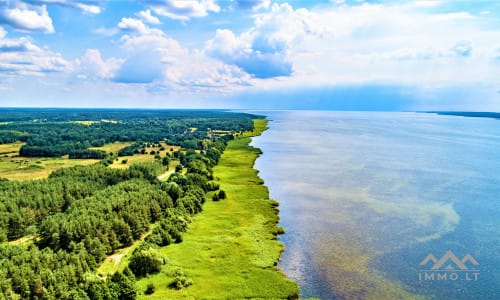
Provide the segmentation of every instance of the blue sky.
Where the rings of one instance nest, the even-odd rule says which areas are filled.
[[[422,0],[418,1],[306,0],[183,0],[179,1],[167,0],[0,0],[0,106],[190,108],[309,109],[378,110],[469,110],[500,111],[500,1]]]

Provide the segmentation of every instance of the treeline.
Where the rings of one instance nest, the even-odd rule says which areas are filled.
[[[0,299],[135,299],[137,294],[135,287],[135,276],[142,276],[159,271],[166,260],[156,251],[156,247],[182,242],[182,234],[186,229],[191,216],[201,211],[207,191],[218,190],[218,185],[213,182],[212,167],[216,165],[226,145],[221,141],[204,141],[204,150],[198,153],[193,150],[178,153],[178,157],[186,174],[175,173],[164,183],[157,179],[158,171],[163,168],[161,161],[147,164],[133,165],[126,170],[110,169],[101,164],[63,169],[53,172],[48,179],[24,182],[0,181],[0,219],[3,239],[12,240],[30,234],[33,241],[29,246],[15,246],[4,243],[0,246]],[[96,275],[95,271],[100,263],[117,249],[130,245],[146,234],[152,227],[154,228],[132,255],[128,269],[105,278]]]
[[[226,130],[232,132],[251,130],[253,125],[252,119],[257,116],[247,114],[218,111],[183,111],[161,110],[157,111],[137,110],[80,110],[62,109],[52,110],[22,109],[16,110],[0,109],[0,122],[7,122],[0,125],[0,143],[8,143],[19,140],[27,143],[20,150],[20,155],[28,157],[54,157],[69,154],[73,158],[99,158],[102,154],[87,149],[91,147],[99,147],[105,144],[119,141],[124,142],[132,141],[137,142],[143,141],[159,143],[163,141],[186,148],[201,150],[203,146],[201,141],[210,137],[210,129]],[[221,139],[229,139],[233,136],[229,134]]]
[[[26,133],[20,132],[16,130],[2,130],[1,124],[0,126],[0,144],[15,143],[13,142],[19,141],[24,142],[28,139],[28,134]]]

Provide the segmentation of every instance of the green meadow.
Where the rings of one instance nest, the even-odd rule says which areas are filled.
[[[174,244],[160,249],[161,254],[165,256],[168,262],[159,273],[137,280],[139,299],[224,299],[247,298],[286,299],[298,298],[299,291],[297,285],[285,277],[276,266],[283,247],[276,239],[279,231],[277,202],[269,199],[268,190],[253,168],[254,162],[260,153],[259,149],[249,146],[251,136],[259,135],[266,127],[266,120],[255,120],[253,132],[242,135],[229,143],[218,164],[213,170],[215,180],[220,184],[220,188],[226,192],[228,198],[216,202],[209,199],[203,207],[203,212],[194,217],[180,244]],[[171,287],[176,274],[182,273],[188,280],[192,281],[192,285],[179,290]],[[150,284],[154,284],[154,294],[145,295],[145,291]]]

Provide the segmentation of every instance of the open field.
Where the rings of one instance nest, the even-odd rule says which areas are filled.
[[[20,142],[15,142],[17,143],[1,144],[0,145],[0,156],[4,156],[6,155],[11,156],[18,155],[20,149],[24,143]]]
[[[183,298],[188,299],[283,298],[298,296],[298,288],[295,283],[287,279],[275,266],[283,246],[275,240],[276,224],[278,218],[275,208],[276,202],[269,200],[268,190],[253,168],[253,164],[261,150],[248,146],[250,133],[244,136],[230,142],[219,163],[214,169],[214,175],[219,181],[221,187],[227,194],[228,198],[219,202],[207,201],[203,208],[203,212],[193,218],[188,230],[180,244],[174,244],[160,249],[161,253],[167,257],[168,262],[161,273],[137,280],[139,299],[166,299]],[[185,275],[193,280],[193,285],[182,290],[171,289],[167,286],[174,280],[173,273],[180,267]],[[254,134],[258,134],[266,128],[266,120],[257,120]],[[149,283],[155,284],[155,294],[147,296],[143,294]]]
[[[174,146],[168,145],[163,142],[159,144],[165,148],[165,150],[160,150],[161,147],[147,147],[146,150],[148,154],[135,154],[132,156],[123,156],[121,157],[111,165],[108,167],[114,168],[118,168],[123,169],[135,163],[154,162],[154,155],[149,154],[151,151],[155,151],[155,153],[159,153],[162,158],[168,154],[166,153],[171,153],[180,149],[180,146]],[[111,152],[105,149],[104,147],[92,148],[93,149],[97,149],[106,151]],[[170,163],[170,168],[173,166],[175,169],[175,164]],[[122,163],[123,160],[126,160],[128,162],[126,164]],[[110,149],[112,147],[106,146]],[[113,144],[107,144],[110,145],[115,145]]]
[[[100,122],[107,123],[111,123],[116,124],[119,122],[115,120],[113,120],[101,119],[100,121],[84,120],[72,121],[72,123],[80,124],[82,125],[89,126],[93,124],[95,124]]]
[[[54,158],[32,158],[13,156],[9,155],[9,157],[0,157],[0,178],[6,178],[10,180],[33,180],[45,178],[53,171],[62,168],[80,165],[90,165],[98,162],[100,160],[88,159],[70,159],[66,157]],[[15,155],[17,155],[16,151]]]
[[[100,147],[92,147],[88,149],[95,150],[101,150],[109,153],[110,152],[115,153],[124,148],[132,144],[131,142],[117,142],[113,143],[110,143]]]
[[[94,121],[87,121],[83,120],[81,121],[74,121],[72,122],[78,124],[82,125],[89,126],[98,122]]]
[[[16,142],[17,143],[3,144],[0,145],[0,178],[6,178],[10,180],[33,180],[45,178],[53,171],[60,168],[69,167],[80,165],[90,165],[99,162],[99,160],[91,159],[69,159],[67,156],[54,158],[41,158],[19,157],[19,150],[24,143]],[[114,168],[126,168],[135,163],[154,162],[154,155],[148,154],[134,154],[136,155],[120,157],[109,167]],[[101,147],[93,147],[92,149],[115,153],[131,144],[131,142],[117,142],[104,145]],[[154,151],[160,153],[162,158],[168,153],[178,150],[180,146],[172,146],[162,143],[165,150],[159,151],[160,147],[150,147],[146,148],[148,152]],[[173,170],[179,161],[172,161],[168,169]],[[123,160],[127,160],[126,164],[121,163]]]

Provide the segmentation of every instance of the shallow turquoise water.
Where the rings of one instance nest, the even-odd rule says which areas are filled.
[[[272,197],[280,202],[281,225],[288,231],[281,239],[286,248],[279,265],[289,277],[299,282],[302,296],[326,299],[352,299],[368,297],[400,298],[402,292],[437,299],[500,299],[500,173],[500,121],[492,119],[457,117],[415,113],[280,111],[258,112],[268,116],[270,128],[261,136],[253,139],[253,145],[262,149],[263,153],[255,165],[269,188]],[[478,266],[467,263],[467,270],[461,270],[451,260],[443,265],[448,278],[420,280],[423,273],[432,267],[432,263],[425,266],[418,265],[429,253],[439,259],[449,250],[460,260],[468,253],[478,262]],[[395,286],[398,292],[381,295],[376,291],[391,291]]]

